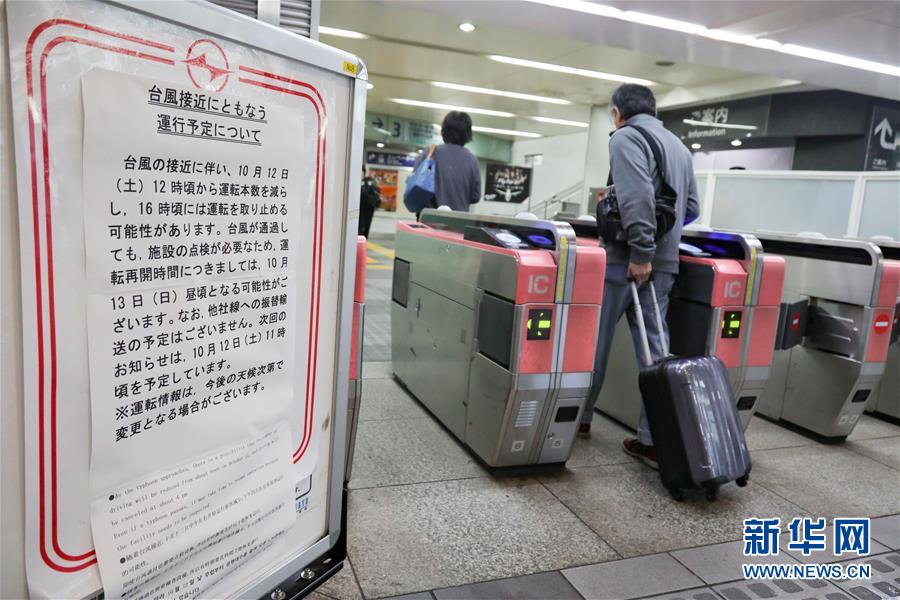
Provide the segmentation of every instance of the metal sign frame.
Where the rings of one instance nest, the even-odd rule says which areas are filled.
[[[231,592],[234,597],[270,597],[277,600],[304,595],[340,569],[345,556],[346,492],[344,488],[346,420],[347,411],[355,269],[360,176],[363,156],[363,143],[368,73],[366,67],[356,56],[201,0],[188,0],[176,3],[157,0],[97,0],[98,4],[104,4],[122,8],[138,15],[165,22],[215,36],[258,51],[295,61],[349,78],[348,114],[331,116],[347,123],[347,137],[336,144],[336,159],[344,163],[343,198],[336,198],[344,205],[341,229],[342,242],[338,259],[340,283],[336,331],[321,334],[335,336],[334,380],[321,382],[332,394],[332,425],[330,429],[327,501],[327,533],[306,549],[284,557],[244,586]]]

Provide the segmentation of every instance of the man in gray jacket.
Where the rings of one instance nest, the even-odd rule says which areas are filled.
[[[628,280],[633,279],[640,285],[639,292],[653,360],[662,358],[661,336],[669,336],[665,321],[670,293],[678,270],[678,250],[683,224],[694,220],[699,214],[698,196],[690,152],[676,136],[664,128],[656,113],[656,99],[649,88],[634,84],[622,84],[611,97],[611,109],[616,128],[609,143],[611,175],[626,236],[626,243],[606,243],[607,268],[593,379],[579,432],[589,436],[594,407],[603,384],[608,357],[617,323],[623,315],[627,315],[639,364],[645,362],[632,306],[633,302]],[[663,157],[667,183],[677,195],[675,224],[667,234],[656,241],[656,194],[661,190],[662,178],[650,144],[636,128],[641,128],[655,141]],[[655,451],[645,415],[642,409],[637,439],[627,438],[623,445],[625,452],[640,459],[653,468],[657,468]],[[659,331],[653,311],[648,281],[652,273],[664,330]]]

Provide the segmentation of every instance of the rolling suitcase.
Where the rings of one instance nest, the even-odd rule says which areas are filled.
[[[636,284],[631,282],[637,324],[640,332],[646,366],[640,370],[639,384],[663,484],[676,500],[683,501],[685,490],[699,489],[706,491],[707,500],[714,501],[720,486],[732,480],[742,487],[747,484],[751,463],[731,386],[725,366],[716,356],[680,358],[668,356],[668,341],[662,336],[664,359],[653,363]],[[659,330],[663,331],[661,315],[652,281],[650,282],[653,307]]]

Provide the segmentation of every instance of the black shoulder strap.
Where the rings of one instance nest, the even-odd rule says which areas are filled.
[[[659,171],[661,180],[666,183],[665,163],[663,151],[653,136],[643,128],[635,125],[628,125],[640,133],[650,147]]]

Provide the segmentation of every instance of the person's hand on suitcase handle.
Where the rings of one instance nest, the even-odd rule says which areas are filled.
[[[629,262],[628,269],[628,273],[629,279],[634,281],[639,285],[641,285],[650,279],[652,274],[652,265],[650,262],[644,263],[637,263]]]
[[[629,272],[628,278],[631,288],[636,322],[640,335],[640,340],[642,348],[644,352],[645,366],[650,366],[654,363],[650,349],[649,338],[646,329],[638,291],[639,285]],[[653,306],[653,310],[659,333],[662,346],[662,356],[665,357],[669,355],[669,348],[662,317],[657,298],[651,270],[648,276],[647,282],[650,288],[650,294]]]

